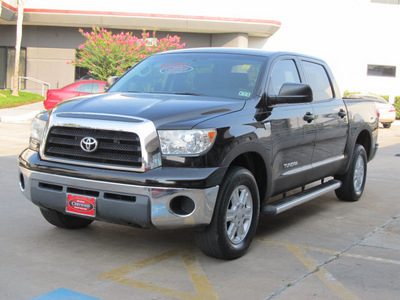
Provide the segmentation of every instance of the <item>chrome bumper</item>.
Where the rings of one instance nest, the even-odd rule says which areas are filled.
[[[30,170],[20,166],[20,187],[25,197],[40,207],[59,211],[65,214],[67,199],[67,194],[72,193],[87,195],[96,195],[96,214],[95,219],[109,222],[146,228],[155,227],[160,229],[197,226],[210,224],[218,192],[219,186],[203,189],[172,188],[141,186],[78,178],[44,173]],[[184,199],[190,203],[189,208],[181,211],[177,209],[175,204],[171,206],[172,202],[180,202],[176,199]]]

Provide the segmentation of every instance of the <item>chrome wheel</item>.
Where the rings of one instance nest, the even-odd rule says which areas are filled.
[[[228,259],[234,259],[243,256],[249,248],[256,231],[259,216],[260,206],[259,196],[257,183],[252,173],[247,169],[237,166],[232,166],[228,171],[221,185],[214,211],[211,223],[202,230],[198,231],[196,235],[197,242],[203,252],[208,255],[219,258]]]
[[[248,234],[252,220],[253,210],[253,201],[251,193],[247,186],[241,185],[234,189],[230,197],[229,203],[227,209],[225,221],[226,221],[226,232],[229,239],[233,244],[238,244],[242,242]]]
[[[365,172],[365,163],[363,158],[360,154],[357,159],[354,171],[353,181],[354,187],[356,194],[361,193],[363,187]]]

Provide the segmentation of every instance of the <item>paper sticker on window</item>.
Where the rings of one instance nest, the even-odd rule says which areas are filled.
[[[172,63],[170,64],[166,64],[161,66],[160,68],[160,72],[166,74],[174,74],[185,73],[189,72],[193,70],[193,67],[190,66],[184,63]]]
[[[240,90],[238,95],[241,96],[246,97],[250,97],[251,95],[251,93],[249,92],[241,91]]]

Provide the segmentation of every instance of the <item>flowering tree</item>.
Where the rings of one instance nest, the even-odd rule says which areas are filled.
[[[85,32],[81,29],[79,30],[86,39],[86,42],[80,45],[77,51],[77,60],[70,62],[76,66],[87,68],[89,73],[101,80],[105,80],[111,76],[120,76],[138,62],[150,55],[155,53],[175,49],[180,49],[184,47],[186,43],[180,43],[180,37],[176,36],[170,36],[160,39],[156,39],[156,33],[155,31],[150,39],[150,34],[144,30],[141,38],[136,37],[130,32],[122,32],[116,35],[109,31],[103,28],[93,27],[91,32]]]

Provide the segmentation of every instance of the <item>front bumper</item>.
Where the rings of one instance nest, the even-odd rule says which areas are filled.
[[[59,175],[36,171],[27,168],[20,165],[20,187],[25,197],[40,207],[66,213],[67,195],[72,194],[90,195],[96,198],[96,220],[145,228],[155,227],[160,229],[184,227],[190,227],[210,224],[219,188],[219,185],[203,189],[144,186]],[[189,202],[188,209],[179,209],[180,204],[186,206]]]

